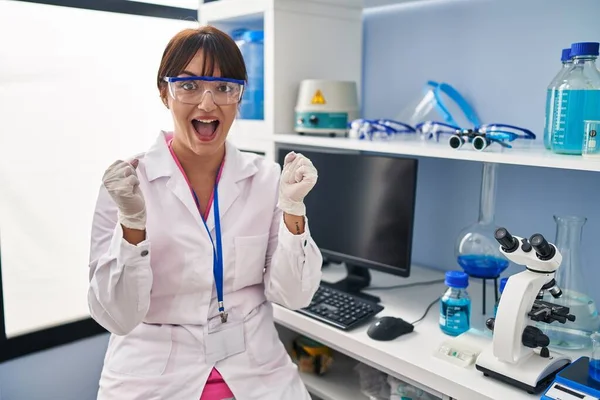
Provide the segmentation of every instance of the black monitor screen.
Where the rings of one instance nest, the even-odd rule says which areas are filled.
[[[410,271],[413,226],[416,190],[417,160],[413,159],[361,154],[350,152],[331,151],[326,149],[289,147],[279,144],[277,155],[278,161],[282,166],[285,155],[290,151],[300,152],[310,158],[319,172],[318,183],[305,199],[310,230],[312,236],[326,258],[331,261],[344,262],[349,265],[367,267],[402,276],[408,276]]]

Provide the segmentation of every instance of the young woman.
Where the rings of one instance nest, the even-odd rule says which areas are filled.
[[[282,171],[279,165],[253,154],[242,153],[226,140],[244,90],[246,71],[241,53],[230,36],[212,27],[203,27],[195,30],[183,30],[171,40],[164,52],[157,79],[160,96],[174,118],[174,133],[161,132],[150,150],[129,161],[117,161],[105,171],[93,221],[90,270],[89,307],[94,319],[112,333],[104,362],[98,398],[102,400],[220,400],[234,398],[238,400],[301,400],[310,398],[275,329],[271,302],[293,309],[307,307],[320,282],[322,257],[309,232],[303,200],[317,182],[317,170],[303,154],[288,153]]]

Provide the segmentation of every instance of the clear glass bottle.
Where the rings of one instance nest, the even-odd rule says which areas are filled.
[[[574,322],[568,321],[564,324],[556,323],[549,324],[541,323],[537,325],[550,339],[550,346],[573,350],[589,348],[591,344],[590,335],[594,332],[600,330],[600,320],[595,302],[590,296],[583,274],[581,258],[581,242],[583,231],[587,218],[578,216],[554,216],[557,227],[555,245],[561,253],[563,258],[561,265],[555,275],[555,279],[564,294],[558,299],[553,298],[549,293],[544,293],[544,300],[571,308],[569,312],[577,317]]]
[[[459,234],[455,246],[455,255],[460,266],[471,277],[486,279],[497,278],[509,266],[509,262],[501,253],[497,242],[494,237],[494,233],[497,228],[494,219],[497,173],[498,165],[494,163],[483,163],[482,181],[480,197],[479,217],[477,222],[466,227]]]
[[[502,293],[508,280],[508,277],[505,277],[501,279],[499,283],[499,293],[498,300],[495,305],[494,310],[494,319],[496,316],[497,312]]]
[[[590,358],[589,369],[589,377],[600,383],[600,332],[595,332],[590,336],[592,343],[592,354]]]
[[[553,116],[552,131],[552,151],[556,153],[582,155],[584,135],[584,120],[600,120],[600,72],[595,63],[598,56],[600,44],[595,42],[582,42],[571,45],[571,55],[573,64],[566,73],[562,82],[557,88],[555,99],[555,112]]]
[[[555,109],[556,104],[555,100],[556,96],[557,88],[563,82],[563,78],[573,63],[570,54],[570,48],[562,49],[561,58],[562,66],[558,73],[551,81],[547,88],[545,115],[545,121],[543,142],[546,149],[551,149],[552,139],[552,126],[553,116],[556,110]]]
[[[452,336],[457,336],[469,330],[471,323],[471,300],[466,289],[468,286],[468,275],[461,271],[447,271],[445,277],[445,284],[449,287],[440,299],[440,316],[439,321],[440,329],[446,334]]]

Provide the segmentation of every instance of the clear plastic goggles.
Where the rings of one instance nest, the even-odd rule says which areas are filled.
[[[173,99],[182,103],[198,105],[202,102],[204,97],[207,92],[211,93],[213,100],[216,105],[227,105],[239,103],[242,97],[244,88],[244,81],[227,78],[196,76],[187,76],[185,77],[164,77],[163,79],[168,83],[169,93]]]

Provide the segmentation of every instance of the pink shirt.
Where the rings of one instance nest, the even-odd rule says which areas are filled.
[[[224,381],[221,375],[216,368],[213,368],[209,376],[202,394],[200,400],[222,400],[235,398],[230,389]],[[174,160],[187,182],[190,186],[190,190],[192,190],[190,183],[185,174],[183,169],[172,148],[172,138],[168,138],[169,149]],[[214,193],[212,193],[205,213],[202,217],[206,221],[213,201]],[[217,178],[218,183],[223,167],[224,161],[221,165]]]

